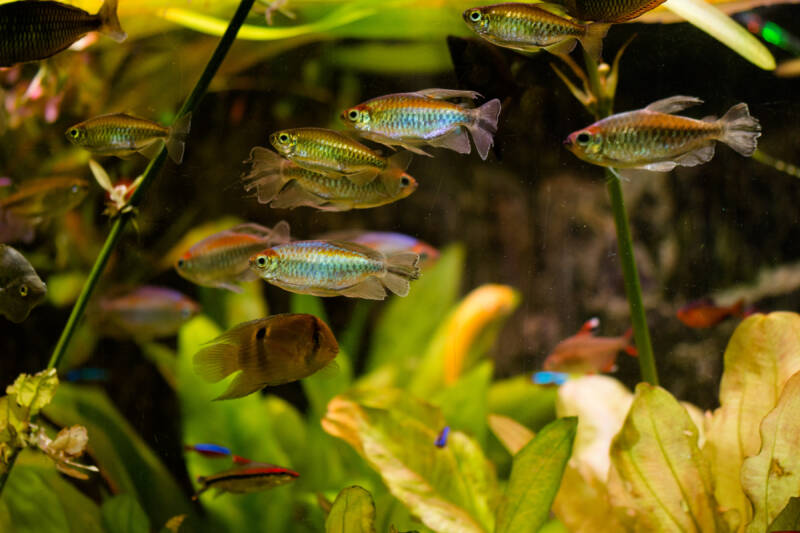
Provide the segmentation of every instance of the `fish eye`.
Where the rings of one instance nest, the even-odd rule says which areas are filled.
[[[21,297],[27,297],[29,290],[27,286],[28,285],[22,284],[24,285],[20,285],[19,289],[19,293]]]
[[[177,262],[178,269],[179,268],[183,268],[185,265],[185,260],[183,259],[179,259]]]
[[[576,139],[577,143],[581,145],[585,145],[589,143],[591,139],[591,135],[589,133],[583,132],[577,135]]]
[[[71,128],[68,133],[70,137],[75,138],[77,139],[80,135],[80,131],[76,128]]]
[[[482,15],[480,11],[472,11],[469,15],[470,20],[474,22],[479,22],[482,17]]]
[[[256,263],[258,267],[266,267],[267,263],[267,258],[264,256],[258,256],[256,260]]]
[[[278,138],[279,140],[279,142],[284,143],[284,144],[289,142],[289,136],[285,133],[281,133]]]
[[[406,187],[410,185],[410,181],[409,178],[404,176],[400,179],[401,186]]]
[[[353,109],[348,112],[348,118],[353,121],[357,120],[359,116],[359,112],[357,110]]]

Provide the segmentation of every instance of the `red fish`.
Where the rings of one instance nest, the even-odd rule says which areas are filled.
[[[637,356],[636,348],[631,344],[632,330],[628,330],[624,335],[617,337],[596,337],[593,330],[599,325],[599,321],[596,317],[586,322],[581,328],[578,333],[560,342],[544,361],[543,369],[550,371],[556,371],[574,373],[588,373],[609,372],[614,369],[618,352],[622,351],[632,356]]]
[[[742,317],[747,316],[744,306],[744,300],[740,300],[729,306],[722,306],[716,305],[712,299],[707,298],[688,303],[679,309],[676,314],[677,318],[688,327],[702,329],[713,327],[724,320],[729,317]]]

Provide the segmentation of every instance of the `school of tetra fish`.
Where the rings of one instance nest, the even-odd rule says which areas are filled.
[[[348,132],[305,126],[272,132],[267,139],[274,150],[254,146],[240,180],[246,193],[274,209],[310,208],[327,211],[375,208],[409,197],[421,184],[407,172],[412,154],[430,156],[439,148],[470,155],[473,148],[486,161],[495,142],[502,102],[469,90],[430,88],[377,96],[342,110],[338,117]],[[177,274],[197,285],[240,292],[240,284],[259,279],[293,293],[381,300],[392,294],[405,297],[421,274],[420,264],[437,260],[437,249],[404,234],[350,229],[309,240],[292,240],[287,222],[268,227],[247,221],[195,242],[173,265]],[[579,158],[599,166],[663,171],[709,162],[720,142],[745,156],[753,155],[762,129],[744,102],[733,106],[720,118],[695,119],[675,114],[703,101],[690,96],[673,96],[654,102],[643,109],[616,114],[569,134],[563,145]],[[278,314],[233,326],[194,355],[194,373],[212,384],[236,375],[216,401],[239,398],[269,387],[297,381],[334,366],[339,347],[333,332],[322,320],[310,314]],[[578,42],[596,61],[601,59],[603,39],[612,24],[631,20],[661,4],[665,0],[555,0],[551,3],[506,3],[469,8],[461,16],[468,27],[484,41],[524,53],[569,54]],[[105,0],[96,15],[56,1],[17,1],[0,5],[0,67],[43,60],[63,51],[89,32],[100,32],[121,43],[126,37],[117,16],[117,0]],[[143,341],[176,335],[181,326],[202,310],[197,302],[172,288],[146,285],[104,294],[93,303],[93,326],[104,335]],[[183,161],[192,114],[178,115],[170,126],[111,109],[107,114],[89,118],[65,130],[66,139],[77,147],[99,156],[130,157],[137,153],[152,159],[164,150],[177,165]],[[86,197],[90,182],[75,176],[51,176],[23,181],[0,200],[0,241],[29,241],[36,227],[73,209]],[[558,343],[531,380],[538,385],[562,385],[572,373],[611,372],[620,351],[636,356],[630,331],[618,337],[595,337],[596,319],[591,319],[576,334]],[[294,481],[300,474],[286,468],[241,458],[222,445],[198,444],[185,447],[206,457],[233,457],[235,467],[201,478],[196,497],[209,488],[234,494],[258,491]],[[26,258],[14,248],[0,243],[0,314],[15,323],[24,321],[45,296],[48,289]],[[679,310],[676,316],[689,327],[708,328],[731,316],[743,316],[742,302],[726,307],[698,301]],[[135,186],[135,181],[110,198],[116,213],[122,212]],[[70,380],[107,379],[101,369],[73,371]],[[445,426],[433,444],[446,448],[450,428]],[[106,176],[97,180],[111,195],[116,191]],[[282,4],[276,1],[266,13],[267,21]],[[363,145],[355,135],[384,148]]]

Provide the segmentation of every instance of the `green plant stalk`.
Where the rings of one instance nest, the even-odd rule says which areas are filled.
[[[127,223],[135,216],[135,208],[139,206],[144,195],[160,171],[166,159],[166,148],[162,147],[161,151],[147,166],[142,181],[131,197],[128,204],[132,209],[118,216],[94,264],[87,280],[73,308],[66,325],[52,354],[47,368],[56,368],[67,350],[78,324],[84,313],[89,300],[109,260],[119,241]],[[176,119],[195,111],[231,46],[235,40],[239,30],[253,6],[255,0],[242,0],[239,5],[218,45],[194,88],[177,114]],[[16,450],[10,458],[7,470],[0,477],[0,495],[20,451]]]
[[[641,288],[627,213],[625,207],[620,178],[612,169],[606,169],[606,186],[615,222],[619,257],[622,270],[626,296],[628,300],[635,343],[637,348],[641,379],[657,387],[659,383],[653,350],[643,302]],[[601,119],[611,115],[613,110],[613,95],[607,95],[598,75],[597,63],[588,54],[584,53],[590,86],[598,101],[596,118]]]

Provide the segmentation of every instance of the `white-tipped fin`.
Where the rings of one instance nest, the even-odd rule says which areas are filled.
[[[117,14],[117,10],[118,0],[105,0],[97,15],[101,21],[101,31],[117,42],[122,42],[127,38],[127,34],[121,27]]]
[[[636,169],[657,172],[667,172],[673,170],[678,164],[674,161],[664,161],[660,162],[652,163],[638,167],[632,167]],[[629,179],[626,181],[630,181]]]
[[[435,99],[449,99],[462,98],[474,100],[483,96],[476,91],[432,88],[418,91],[411,94],[417,94],[417,95]]]
[[[166,148],[171,159],[177,164],[181,164],[185,149],[185,141],[190,131],[192,114],[187,112],[185,115],[178,117],[170,128],[168,136],[166,140]]]
[[[488,153],[494,142],[493,136],[497,129],[497,125],[501,109],[501,103],[499,99],[493,99],[479,107],[475,112],[475,120],[468,127],[480,157],[484,160],[488,157]]]
[[[586,33],[580,40],[582,45],[588,54],[599,63],[602,62],[602,55],[603,41],[611,25],[612,24],[594,23],[586,26]]]
[[[386,296],[386,291],[382,283],[376,277],[369,277],[364,281],[340,291],[342,295],[354,298],[358,298],[374,300],[383,300]]]
[[[723,129],[723,134],[720,140],[741,154],[748,157],[754,153],[757,147],[757,140],[761,134],[761,127],[758,120],[750,115],[748,107],[746,103],[739,103],[731,108],[719,121]]]
[[[678,95],[656,101],[644,108],[645,110],[650,111],[671,114],[696,105],[702,104],[704,101],[698,98],[689,96]]]
[[[468,136],[465,130],[458,126],[455,129],[448,133],[439,137],[429,140],[430,145],[449,149],[462,154],[469,154],[471,151],[471,144]]]

